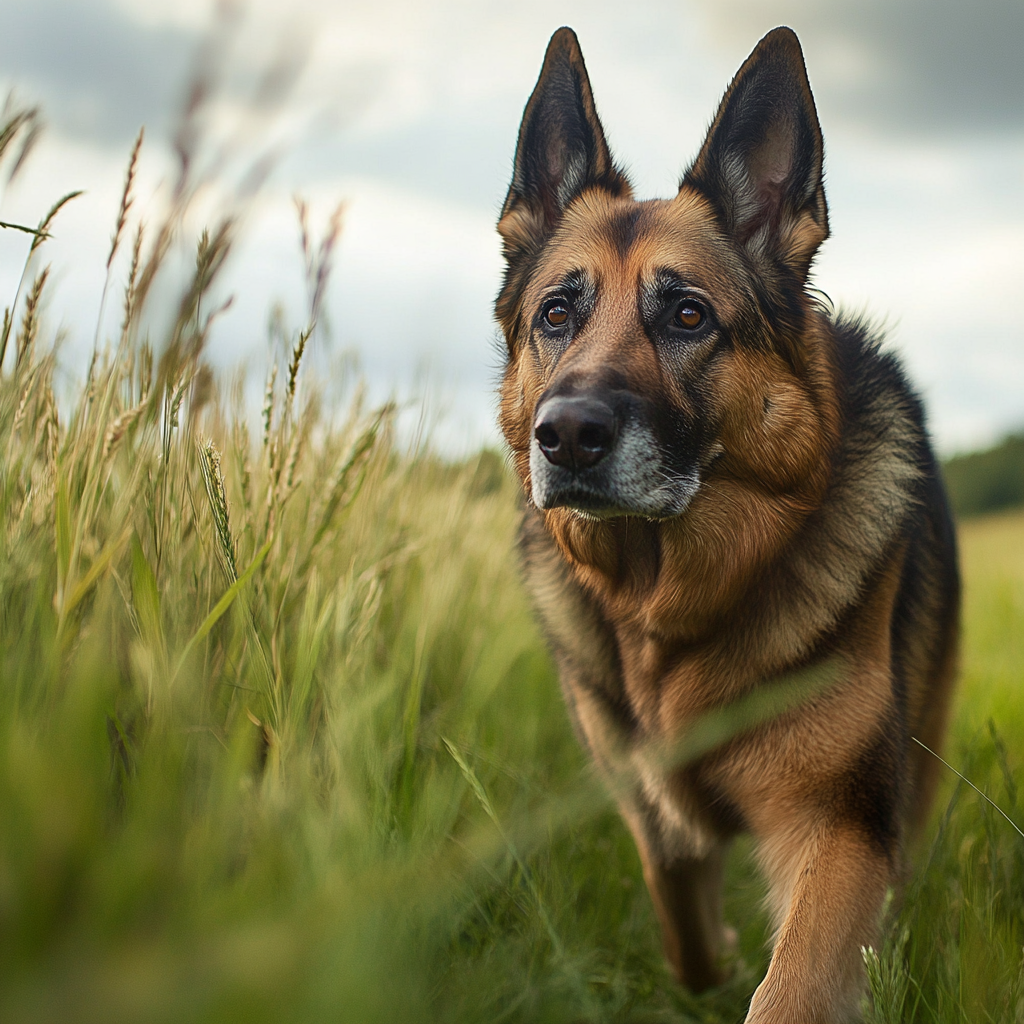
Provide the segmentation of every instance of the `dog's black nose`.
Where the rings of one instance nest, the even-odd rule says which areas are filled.
[[[610,407],[598,399],[582,397],[554,397],[542,402],[537,412],[534,429],[534,435],[543,454],[551,464],[576,471],[592,467],[606,457],[614,446],[617,430],[615,414]]]

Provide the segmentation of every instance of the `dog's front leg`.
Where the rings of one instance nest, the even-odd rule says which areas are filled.
[[[863,989],[862,947],[875,942],[880,910],[891,875],[889,860],[876,843],[853,823],[832,820],[816,822],[799,838],[792,833],[767,838],[761,850],[769,873],[772,902],[782,918],[767,975],[754,994],[745,1024],[841,1024],[859,1019],[859,1002]]]
[[[724,981],[720,962],[724,933],[722,913],[722,887],[725,850],[719,847],[703,857],[676,858],[667,863],[654,856],[643,841],[638,841],[644,876],[661,926],[664,951],[678,981],[694,992],[701,992]]]
[[[660,924],[665,955],[677,980],[693,992],[700,992],[719,984],[726,978],[720,964],[727,931],[724,926],[722,890],[726,844],[716,841],[699,856],[682,854],[666,855],[657,836],[652,834],[650,819],[631,801],[620,802],[620,810],[634,837],[640,857],[645,881]]]

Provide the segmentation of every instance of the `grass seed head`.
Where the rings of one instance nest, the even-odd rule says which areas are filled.
[[[137,304],[137,291],[142,244],[144,235],[144,225],[139,223],[135,232],[128,278],[125,286],[121,335],[122,345],[127,343],[130,329],[136,314]]]
[[[36,278],[27,297],[21,327],[16,338],[16,371],[27,364],[26,358],[32,351],[36,337],[38,333],[41,297],[51,269],[48,265]]]
[[[102,456],[104,460],[110,456],[130,427],[138,418],[145,407],[145,401],[120,414],[110,425],[105,435]]]
[[[66,204],[83,194],[82,190],[76,190],[66,194],[57,201],[39,223],[30,248],[30,256],[49,236],[49,230],[55,217]]]
[[[134,200],[132,192],[137,169],[137,163],[144,135],[144,126],[139,131],[131,153],[125,179],[125,182],[111,243],[111,248],[105,266],[109,272],[119,246],[122,235],[127,222],[127,217]]]
[[[295,395],[298,372],[305,349],[313,328],[309,327],[300,333],[292,352],[292,357],[289,364],[286,397],[286,401],[290,409]]]
[[[201,440],[197,442],[201,472],[218,541],[219,552],[231,581],[237,580],[238,576],[234,541],[231,533],[227,495],[221,465],[220,453],[212,439]]]
[[[274,408],[276,383],[278,368],[275,361],[271,366],[267,379],[261,416],[263,423],[263,448],[267,449],[270,442]]]
[[[8,150],[15,146],[15,155],[7,172],[7,184],[11,183],[25,164],[29,155],[40,137],[43,125],[41,113],[38,107],[20,107],[14,96],[13,92],[9,92],[0,115],[0,161],[4,158]]]

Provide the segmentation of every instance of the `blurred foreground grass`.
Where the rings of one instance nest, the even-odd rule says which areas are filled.
[[[391,409],[365,409],[356,393],[340,411],[302,381],[302,353],[316,318],[293,336],[268,381],[260,433],[250,437],[240,399],[225,401],[202,357],[211,318],[200,313],[232,239],[229,221],[199,240],[194,279],[183,291],[176,318],[159,328],[143,318],[147,291],[169,246],[160,228],[138,239],[123,299],[123,327],[68,406],[53,396],[54,354],[40,339],[39,308],[47,278],[35,275],[4,326],[0,397],[0,1021],[99,1022],[738,1021],[766,963],[766,925],[748,848],[740,843],[729,867],[728,914],[741,936],[734,980],[699,1000],[670,985],[634,848],[571,736],[555,677],[518,582],[513,552],[518,496],[497,455],[485,452],[456,466],[394,445]],[[875,966],[876,1020],[1021,1021],[1024,841],[973,792],[950,777]],[[1024,781],[1024,515],[968,523],[962,532],[967,590],[964,680],[948,757],[1021,824],[1017,787]]]

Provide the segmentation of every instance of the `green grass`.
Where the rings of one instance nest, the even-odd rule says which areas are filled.
[[[124,325],[67,403],[53,396],[54,359],[38,316],[47,281],[15,298],[0,389],[0,1014],[4,1022],[206,1022],[739,1021],[768,960],[761,888],[745,843],[730,861],[727,912],[741,939],[733,981],[698,1000],[671,985],[632,842],[590,772],[567,723],[556,678],[519,583],[513,555],[519,497],[498,456],[485,452],[456,466],[394,445],[391,409],[366,409],[354,393],[335,415],[302,373],[303,346],[316,317],[279,352],[259,431],[250,436],[237,393],[225,398],[205,363],[207,294],[231,242],[230,222],[202,239],[176,315],[163,326],[145,319],[147,293],[181,223],[191,185],[183,178],[167,221],[140,239],[122,300]],[[1024,839],[951,775],[874,969],[877,1020],[1020,1022],[1023,1015]],[[1017,788],[1024,782],[1024,715],[1020,700],[1024,629],[1024,515],[967,523],[962,531],[967,588],[964,678],[947,757],[1022,824]]]
[[[1024,837],[954,775],[947,778],[898,913],[893,915],[880,966],[885,979],[874,986],[877,1005],[888,1008],[879,1020],[968,1021],[1018,1022],[1024,1015]],[[962,522],[960,532],[964,587],[963,665],[954,719],[947,745],[947,758],[1020,826],[1024,828],[1024,705],[1020,702],[1024,680],[1024,512],[1016,511]]]

